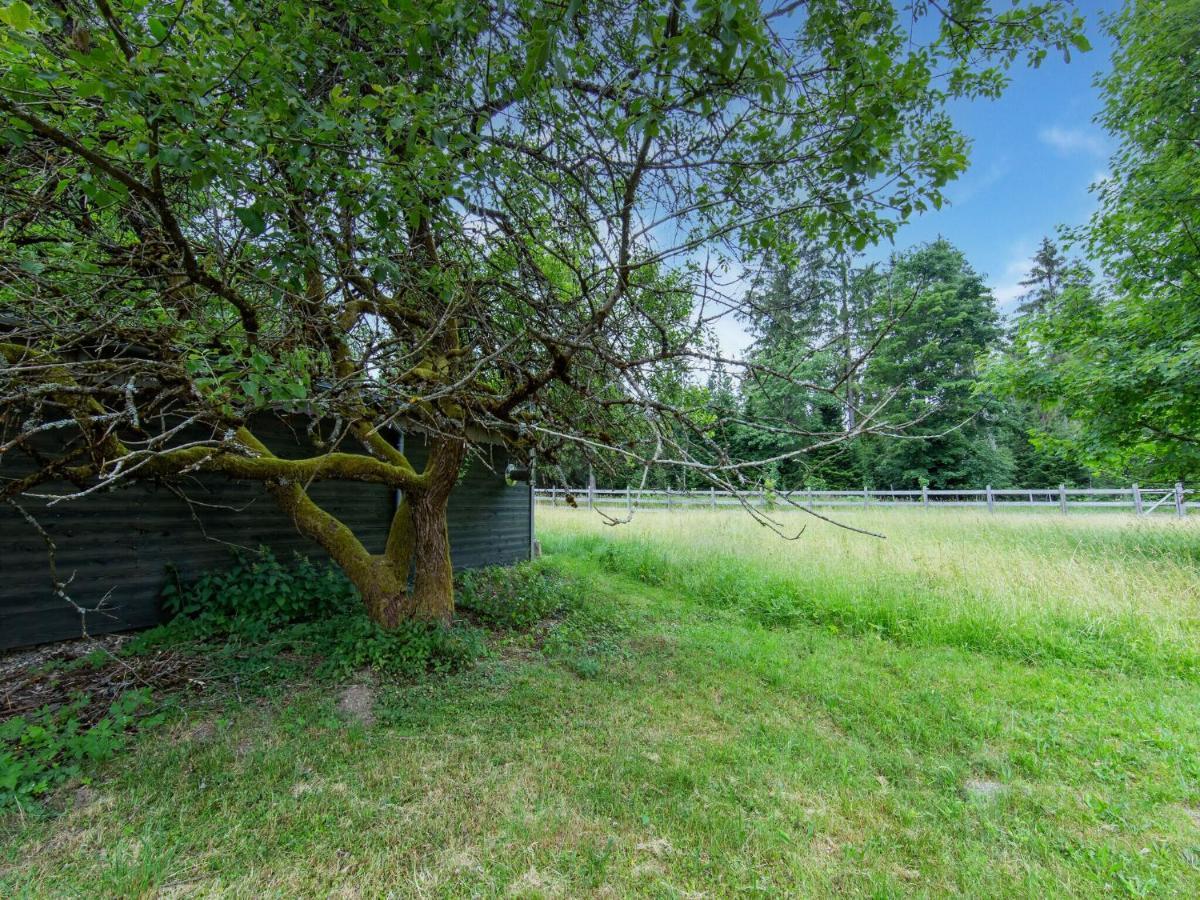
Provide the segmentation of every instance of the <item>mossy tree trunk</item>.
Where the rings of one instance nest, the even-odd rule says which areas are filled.
[[[394,515],[383,556],[371,558],[373,570],[381,573],[359,582],[349,570],[349,576],[363,595],[369,616],[384,627],[394,627],[399,621],[412,620],[449,623],[454,614],[454,591],[447,518],[448,501],[465,454],[462,442],[438,440],[432,443],[428,464],[422,474],[427,480],[426,488],[406,492]]]
[[[408,620],[449,623],[454,613],[454,587],[447,522],[448,502],[465,455],[465,445],[459,440],[438,439],[431,444],[428,462],[418,481],[404,491],[391,523],[384,553],[371,554],[345,524],[313,502],[301,484],[282,480],[267,485],[281,508],[291,517],[300,531],[322,545],[360,592],[369,618],[388,629]]]
[[[297,528],[325,549],[361,593],[368,616],[387,629],[407,620],[450,622],[454,612],[453,576],[447,527],[447,505],[467,451],[463,439],[440,437],[432,439],[425,468],[418,474],[405,456],[364,418],[350,426],[368,454],[334,451],[302,459],[279,458],[244,425],[230,434],[225,445],[217,447],[198,445],[161,451],[136,463],[139,477],[171,478],[187,472],[208,471],[262,483]],[[313,502],[307,491],[308,484],[325,480],[373,483],[404,493],[393,517],[383,554],[370,553],[345,523]],[[50,473],[78,484],[107,475],[109,464],[133,457],[128,447],[109,430],[94,435],[90,417],[104,412],[96,401],[66,390],[49,394],[75,416],[94,451],[94,460],[39,472],[40,480]],[[51,363],[42,367],[41,379],[73,386],[69,369]],[[21,346],[0,343],[0,358],[11,364],[27,352]],[[32,479],[22,490],[39,483]]]
[[[410,605],[410,617],[419,620],[449,622],[454,612],[454,591],[447,518],[448,500],[457,480],[465,452],[463,443],[455,441],[434,441],[425,474],[430,476],[429,487],[412,498],[412,556],[414,571]]]

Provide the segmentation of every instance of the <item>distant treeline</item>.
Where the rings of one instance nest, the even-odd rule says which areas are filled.
[[[769,259],[752,282],[753,316],[745,323],[753,335],[754,379],[737,382],[717,361],[703,384],[684,389],[686,402],[707,408],[712,423],[704,433],[676,437],[692,454],[703,458],[707,445],[727,451],[727,457],[712,453],[713,464],[735,459],[764,461],[762,466],[741,470],[743,481],[781,489],[878,489],[1088,486],[1188,479],[1196,460],[1154,445],[1099,442],[1073,410],[1068,390],[1053,385],[1081,363],[1070,359],[1064,332],[1079,333],[1101,305],[1114,302],[1086,264],[1070,259],[1047,237],[1036,252],[1017,307],[1008,321],[1002,321],[992,293],[961,251],[944,238],[891,258],[886,264],[864,264],[811,247],[786,260]],[[592,474],[601,488],[641,483],[643,466],[623,457],[566,455],[555,479],[582,487]],[[702,471],[652,465],[645,477],[647,488],[697,488],[711,484]]]
[[[1063,248],[1045,238],[1022,285],[1026,290],[1009,321],[1002,321],[991,293],[961,251],[944,238],[869,266],[820,245],[775,246],[752,279],[747,303],[737,305],[753,338],[750,374],[737,382],[714,347],[708,372],[687,372],[660,388],[664,407],[693,409],[690,431],[654,436],[653,447],[627,447],[628,455],[579,446],[550,461],[543,480],[585,484],[591,471],[601,486],[637,485],[645,475],[648,487],[703,487],[710,481],[694,461],[722,465],[721,481],[789,489],[889,489],[1120,484],[1194,482],[1200,478],[1200,135],[1200,21],[1195,0],[1165,0],[1161,3],[1129,3],[1104,22],[1115,44],[1111,69],[1098,81],[1104,105],[1097,119],[1115,145],[1105,178],[1093,186],[1098,208],[1086,225],[1063,231]],[[647,458],[693,460],[682,468],[638,463]]]

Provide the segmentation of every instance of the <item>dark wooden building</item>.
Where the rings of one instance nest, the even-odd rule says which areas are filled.
[[[22,503],[55,541],[58,577],[70,578],[69,595],[83,608],[103,607],[87,616],[87,632],[97,634],[147,627],[160,621],[160,593],[172,568],[185,580],[230,563],[232,549],[267,546],[283,559],[296,551],[315,559],[327,558],[321,548],[298,532],[259,484],[208,474],[190,479],[185,500],[164,484],[142,483],[48,506],[44,500],[30,499]],[[508,463],[502,445],[484,445],[482,459],[474,458],[452,494],[449,506],[450,551],[456,569],[513,563],[530,557],[533,534],[532,492],[529,483],[514,483],[504,477]],[[0,504],[0,649],[81,636],[80,614],[53,593],[45,541],[13,507]],[[321,482],[309,488],[314,500],[343,520],[371,552],[381,552],[398,495],[382,486],[347,482]],[[281,422],[266,429],[256,425],[255,430],[279,455],[308,455],[302,436]],[[425,439],[412,432],[403,438],[405,452],[418,469],[425,464]],[[9,458],[0,465],[0,479],[18,476],[20,461]]]

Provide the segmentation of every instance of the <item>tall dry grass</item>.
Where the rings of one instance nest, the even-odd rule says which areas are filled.
[[[884,533],[885,541],[854,533],[795,511],[776,514],[785,531],[804,533],[786,541],[738,511],[639,512],[630,523],[612,528],[587,511],[539,507],[537,528],[547,552],[584,556],[608,570],[671,588],[699,603],[742,611],[768,627],[807,622],[854,633],[874,633],[907,642],[956,646],[1014,656],[1200,677],[1200,518],[1147,520],[1111,513],[1058,515],[935,510],[840,511],[834,516],[847,524]]]

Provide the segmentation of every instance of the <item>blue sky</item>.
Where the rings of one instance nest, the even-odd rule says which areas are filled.
[[[1119,3],[1086,1],[1076,4],[1086,17],[1091,53],[1073,54],[1069,65],[1059,57],[1049,58],[1038,69],[1014,68],[1011,86],[998,101],[959,102],[950,109],[957,126],[973,140],[970,170],[947,190],[952,204],[909,223],[895,239],[898,250],[943,236],[962,249],[976,270],[984,274],[1003,313],[1012,309],[1031,256],[1043,236],[1053,236],[1058,226],[1084,223],[1096,204],[1088,186],[1105,175],[1111,143],[1106,133],[1091,121],[1100,108],[1100,96],[1092,81],[1096,73],[1107,70],[1112,46],[1100,23],[1100,13],[1115,12]]]
[[[897,234],[894,246],[886,245],[867,251],[868,259],[878,259],[943,236],[959,247],[992,288],[1001,313],[1013,310],[1033,253],[1043,236],[1055,236],[1059,226],[1083,224],[1096,205],[1088,187],[1105,175],[1112,144],[1105,132],[1091,121],[1100,108],[1100,96],[1092,81],[1097,73],[1108,70],[1112,45],[1100,22],[1101,14],[1117,12],[1120,0],[1078,0],[1076,7],[1086,16],[1091,52],[1073,53],[1070,63],[1051,53],[1038,69],[1014,66],[1010,86],[999,100],[955,103],[950,110],[956,124],[972,141],[970,169],[948,189],[950,204],[913,220]],[[740,353],[750,342],[740,325],[730,318],[717,324],[717,334],[726,353]]]

